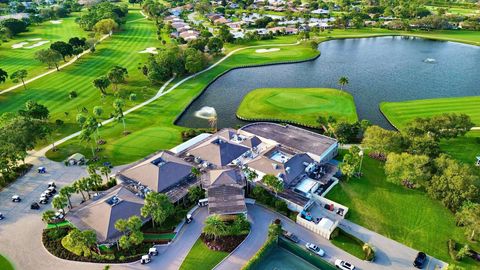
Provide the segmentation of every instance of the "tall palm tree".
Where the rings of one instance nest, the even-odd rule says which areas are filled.
[[[72,207],[71,199],[71,195],[75,192],[75,188],[74,188],[71,186],[64,186],[64,187],[60,189],[59,194],[62,196],[66,197],[68,201],[68,205],[71,210]]]
[[[349,84],[349,81],[348,77],[344,76],[343,76],[339,78],[338,84],[340,85],[341,89],[342,91],[344,86]]]
[[[44,221],[47,225],[51,223],[51,222],[55,217],[55,212],[52,210],[48,210],[42,213],[42,221]],[[55,226],[58,228],[56,223],[55,222]]]
[[[125,104],[124,100],[119,98],[114,101],[113,106],[114,107],[116,116],[115,117],[118,121],[122,121],[124,131],[124,135],[126,131],[126,126],[124,117],[123,108],[125,105]]]

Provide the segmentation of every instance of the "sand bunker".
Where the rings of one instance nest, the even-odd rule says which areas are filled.
[[[49,41],[40,41],[30,46],[24,47],[26,49],[31,49],[37,47],[38,47],[45,44],[51,42]]]
[[[148,47],[150,48],[146,48],[145,50],[138,52],[141,53],[147,53],[154,54],[158,54],[157,49],[158,48],[152,47]]]
[[[279,48],[272,48],[268,49],[258,49],[254,52],[259,53],[265,53],[278,51],[281,49]]]
[[[60,24],[64,21],[60,20],[51,20],[50,23],[55,24]]]
[[[29,43],[28,42],[22,42],[14,44],[11,46],[14,50],[15,49],[21,48],[25,45]]]

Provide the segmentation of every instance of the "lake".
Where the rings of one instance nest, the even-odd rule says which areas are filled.
[[[347,76],[350,83],[344,88],[354,96],[359,119],[369,119],[372,123],[388,128],[392,128],[379,110],[379,103],[383,101],[399,101],[432,98],[480,95],[480,47],[450,42],[436,41],[417,38],[395,37],[379,37],[372,38],[335,40],[324,42],[319,45],[321,56],[315,60],[308,62],[237,69],[229,72],[210,85],[206,90],[185,112],[177,121],[178,125],[190,127],[208,127],[208,120],[196,118],[193,114],[205,106],[215,107],[218,117],[218,127],[233,127],[247,123],[236,118],[235,113],[244,96],[253,89],[279,87],[319,87],[338,88],[338,77]]]

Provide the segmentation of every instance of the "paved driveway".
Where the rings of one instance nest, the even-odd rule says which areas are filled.
[[[363,261],[336,247],[328,240],[298,225],[289,219],[258,205],[248,205],[248,213],[252,222],[252,228],[251,233],[242,246],[241,246],[216,268],[216,270],[228,270],[241,269],[241,266],[245,264],[265,242],[268,232],[268,226],[271,221],[277,218],[281,218],[283,228],[294,233],[299,237],[301,246],[307,242],[311,242],[321,247],[326,253],[325,259],[333,264],[337,258],[351,262],[359,269],[369,270],[392,269],[417,269],[412,266],[412,262],[417,252],[412,249],[392,240],[377,234],[357,225],[349,232],[358,236],[363,235],[362,240],[372,243],[377,249],[377,254],[376,261],[373,263]],[[434,269],[432,262],[427,269]]]

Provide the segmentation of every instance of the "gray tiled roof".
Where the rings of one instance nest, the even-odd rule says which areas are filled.
[[[232,214],[245,213],[247,210],[244,197],[244,189],[237,186],[223,185],[218,185],[220,186],[215,186],[208,189],[207,192],[209,202],[208,203],[208,210],[209,214],[216,214],[225,215]]]
[[[181,182],[188,176],[191,174],[192,165],[179,158],[167,151],[163,151],[156,155],[119,173],[122,176],[135,181],[139,182],[157,192],[161,192],[166,189]]]
[[[126,219],[134,215],[140,216],[140,209],[143,207],[144,203],[143,199],[137,196],[123,186],[122,185],[118,185],[109,190],[103,195],[95,200],[91,200],[84,204],[71,210],[67,215],[67,219],[80,229],[88,229],[96,231],[98,241],[103,242],[109,239],[114,239],[120,237],[121,233],[115,229],[115,222],[120,219]],[[116,204],[111,203],[113,197],[119,198]]]
[[[209,142],[202,144],[188,152],[193,155],[209,162],[219,167],[222,167],[227,165],[240,156],[249,150],[249,148],[238,144],[231,143],[221,138],[216,138]]]
[[[296,178],[300,176],[305,173],[305,167],[304,163],[312,163],[313,159],[308,155],[304,153],[299,153],[301,154],[296,154],[292,157],[285,163],[278,162],[271,159],[264,155],[262,155],[252,160],[246,164],[251,168],[262,172],[266,174],[270,174],[276,176],[281,176],[285,183],[286,187],[292,184]],[[287,168],[289,170],[287,173]]]

